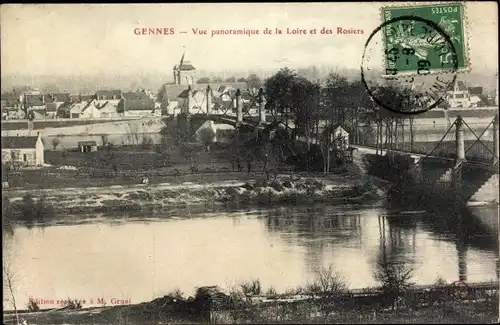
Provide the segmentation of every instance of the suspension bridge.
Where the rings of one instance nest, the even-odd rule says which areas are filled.
[[[465,201],[494,201],[498,203],[498,197],[492,197],[491,188],[496,185],[494,193],[498,192],[498,165],[499,157],[498,130],[498,114],[481,132],[477,132],[463,119],[459,116],[451,123],[442,137],[428,153],[403,151],[351,143],[350,146],[355,152],[354,156],[360,157],[368,154],[386,155],[390,152],[410,156],[414,159],[413,169],[422,169],[423,165],[432,162],[440,162],[444,167],[433,173],[423,173],[426,183],[439,183],[457,187],[466,184],[470,185],[462,196]],[[252,94],[250,102],[243,102],[241,92],[238,88],[226,107],[213,105],[214,97],[209,85],[202,102],[190,102],[193,100],[191,87],[188,88],[187,101],[183,112],[189,120],[210,121],[215,123],[231,125],[238,130],[264,130],[269,131],[281,127],[292,134],[293,128],[293,121],[290,123],[284,122],[278,118],[277,114],[266,114],[266,101],[262,87],[257,94]],[[296,135],[294,140],[305,142],[317,146],[320,142],[315,138]],[[473,138],[473,142],[466,150],[464,132],[468,133],[468,138]],[[443,146],[454,142],[454,148],[443,150]],[[198,111],[194,114],[190,114],[190,107],[197,107]]]

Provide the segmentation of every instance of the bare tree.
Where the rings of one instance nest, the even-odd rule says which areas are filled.
[[[413,276],[413,269],[407,267],[404,263],[400,263],[385,261],[381,261],[378,265],[374,273],[374,278],[380,282],[385,297],[394,311],[396,299],[409,289],[412,285],[410,281]]]
[[[5,259],[4,262],[3,266],[4,280],[4,293],[8,293],[3,297],[13,306],[14,310],[17,324],[20,324],[15,296],[14,289],[15,276],[11,268],[10,264],[5,263]]]
[[[307,285],[306,289],[306,293],[311,297],[312,303],[316,305],[320,310],[323,316],[324,322],[326,323],[335,303],[335,300],[347,291],[347,282],[341,275],[334,271],[333,267],[329,266],[328,268],[323,268],[318,271],[315,281]]]

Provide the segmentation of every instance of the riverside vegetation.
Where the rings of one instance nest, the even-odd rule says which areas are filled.
[[[123,306],[108,306],[86,308],[68,299],[72,303],[59,310],[54,311],[42,310],[32,301],[28,302],[28,312],[18,312],[18,318],[39,324],[103,324],[118,320],[126,324],[195,323],[229,324],[244,323],[387,323],[410,322],[463,323],[494,322],[498,313],[498,286],[470,287],[464,296],[440,279],[433,285],[419,288],[411,283],[413,271],[405,265],[394,262],[381,261],[372,275],[380,283],[380,287],[357,290],[349,290],[347,281],[336,272],[332,266],[318,270],[315,279],[303,286],[279,294],[272,287],[265,291],[257,279],[231,286],[226,291],[217,286],[205,286],[197,288],[194,295],[187,298],[177,289],[164,296],[145,303]],[[13,312],[4,316],[4,320],[13,320],[15,316]]]
[[[54,191],[40,192],[39,196],[35,197],[28,192],[16,197],[2,196],[2,208],[5,219],[11,222],[15,221],[27,224],[40,223],[54,219],[58,214],[65,213],[74,214],[89,213],[152,210],[175,206],[217,204],[231,207],[249,205],[298,204],[304,204],[321,202],[328,203],[363,202],[375,201],[380,198],[377,187],[370,182],[365,181],[347,185],[310,178],[289,178],[282,179],[278,178],[271,180],[263,179],[237,184],[214,184],[204,185],[200,184],[168,185],[124,187],[110,191],[107,187],[103,189],[99,188],[80,194],[74,192]]]

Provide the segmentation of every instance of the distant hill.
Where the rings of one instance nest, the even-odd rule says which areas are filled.
[[[93,93],[99,89],[121,89],[125,91],[134,91],[141,87],[155,91],[160,88],[162,84],[166,83],[173,82],[173,76],[169,73],[159,72],[155,74],[150,73],[141,75],[107,75],[103,73],[93,75],[67,76],[46,75],[34,76],[1,76],[1,91],[11,91],[13,86],[21,86],[28,85],[39,89],[43,92],[68,92],[76,94],[80,93],[84,94]],[[356,69],[347,69],[338,67],[318,66],[309,66],[305,67],[299,68],[288,67],[297,71],[299,75],[303,76],[311,80],[324,79],[331,72],[335,72],[347,77],[351,81],[360,79],[360,70]],[[269,77],[276,73],[277,69],[272,70],[223,71],[211,71],[197,70],[197,77],[213,77],[218,76],[224,79],[228,77],[245,78],[251,73],[255,73],[262,79]],[[458,79],[467,81],[470,86],[478,86],[483,87],[485,92],[494,92],[496,88],[496,80],[495,73],[484,74],[473,72],[466,75],[460,74]],[[376,76],[378,72],[371,72],[371,74]]]

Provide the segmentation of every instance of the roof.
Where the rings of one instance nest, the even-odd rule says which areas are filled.
[[[11,136],[3,137],[2,135],[1,140],[1,148],[4,149],[24,149],[33,148],[33,150],[36,146],[36,142],[38,138],[37,136]]]
[[[46,111],[49,112],[56,112],[57,110],[57,104],[55,103],[47,103],[46,106]]]
[[[81,95],[80,98],[81,101],[86,101],[88,102],[94,99],[95,99],[96,95],[95,94],[92,94],[88,95]]]
[[[44,104],[43,100],[42,95],[25,95],[24,99],[26,104],[30,107],[33,106],[43,106]]]
[[[167,95],[169,101],[172,101],[177,100],[177,99],[181,93],[182,92],[188,88],[188,85],[167,84],[166,84],[165,87],[165,88]]]
[[[144,92],[142,91],[139,91],[135,92],[126,92],[122,94],[123,98],[127,100],[135,100],[150,99],[148,95]]]
[[[181,98],[187,98],[188,96],[189,89],[186,89],[184,90],[176,97]]]
[[[188,63],[185,63],[177,67],[177,70],[182,71],[189,71],[196,70],[196,69],[192,64]]]
[[[45,95],[45,101],[46,103],[50,103],[50,101],[59,102],[64,102],[64,103],[72,101],[70,96],[69,93],[53,93],[55,94],[51,94]]]
[[[78,141],[78,146],[97,146],[96,141]]]
[[[457,85],[459,91],[466,91],[467,89],[467,88],[464,83],[463,81],[457,81],[456,85]]]
[[[137,96],[132,96],[128,97],[133,99],[125,99],[124,97],[124,109],[128,111],[133,110],[153,110],[154,108],[154,101],[148,97],[147,98],[147,94],[145,97]]]
[[[483,87],[469,87],[469,90],[470,94],[476,95],[480,95],[483,94]]]
[[[120,98],[122,94],[122,91],[118,89],[114,89],[116,90],[98,90],[95,94],[99,97],[105,97],[102,99],[113,99],[113,96],[117,97],[115,98]]]

